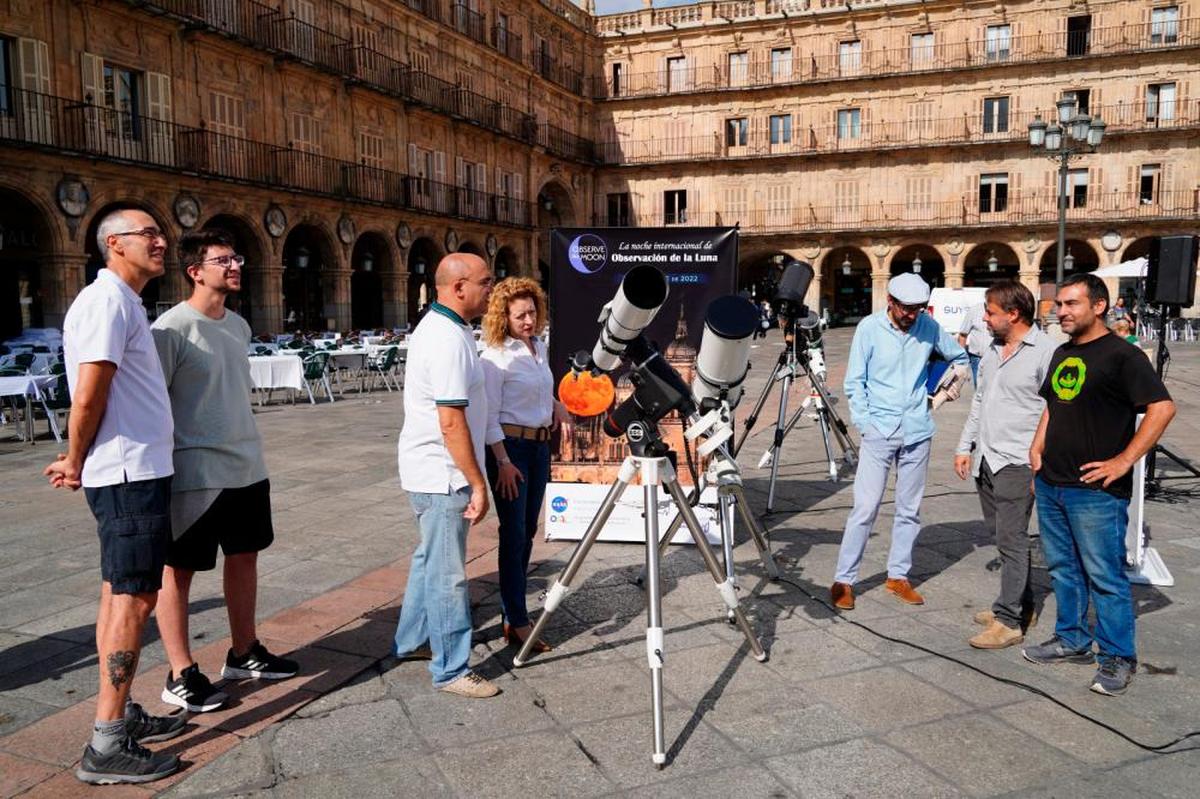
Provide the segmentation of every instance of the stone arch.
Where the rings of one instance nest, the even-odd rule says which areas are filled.
[[[1008,244],[996,241],[986,241],[972,246],[963,256],[963,287],[985,287],[1004,279],[1017,281],[1019,277],[1021,260],[1019,254]]]
[[[47,327],[47,316],[57,316],[57,308],[47,308],[57,298],[47,295],[47,288],[53,285],[55,275],[47,274],[45,266],[57,252],[58,242],[51,218],[37,201],[23,191],[0,184],[0,261],[0,340],[18,336],[25,328]]]
[[[1154,236],[1146,236],[1135,239],[1126,246],[1121,256],[1120,261],[1125,262],[1138,258],[1143,257],[1149,258],[1150,250],[1153,243],[1158,237]]]
[[[409,277],[407,287],[408,319],[414,325],[423,307],[436,298],[434,287],[434,276],[437,265],[443,256],[442,251],[433,237],[424,235],[415,238],[408,251],[407,270]]]
[[[494,274],[497,279],[503,279],[507,277],[513,277],[521,274],[519,258],[513,247],[506,245],[499,248],[495,257],[494,268]]]
[[[389,237],[377,231],[364,231],[355,242],[351,257],[350,300],[350,327],[356,330],[380,328],[384,323],[384,293],[383,274],[393,272],[392,254],[389,244]]]
[[[549,291],[552,272],[549,265],[550,249],[550,229],[558,227],[576,227],[583,221],[579,216],[576,204],[568,187],[559,179],[551,177],[542,183],[536,196],[536,225],[538,230],[540,283]]]
[[[924,242],[908,242],[895,248],[889,258],[889,274],[894,276],[905,272],[915,272],[933,288],[946,287],[945,277],[946,267],[942,255],[934,246]]]
[[[267,295],[264,280],[264,268],[269,250],[254,224],[237,213],[213,213],[198,229],[220,231],[232,239],[234,250],[246,259],[242,271],[242,289],[237,295],[228,297],[227,305],[238,313],[255,329],[262,326],[262,305]]]
[[[854,324],[872,312],[872,260],[866,251],[859,247],[850,245],[840,245],[829,250],[821,260],[822,290],[822,310],[828,310],[832,325]]]
[[[472,240],[464,240],[459,245],[457,252],[476,255],[487,261],[487,257],[483,248]]]
[[[1066,239],[1066,253],[1073,261],[1073,269],[1064,269],[1064,278],[1074,274],[1093,271],[1100,266],[1100,260],[1096,251],[1090,243],[1081,239]],[[1047,283],[1052,287],[1057,283],[1057,243],[1047,247],[1043,252],[1039,261],[1039,281],[1044,287]]]
[[[177,251],[178,242],[173,227],[167,222],[171,218],[154,204],[141,200],[131,200],[123,198],[106,203],[95,210],[91,215],[85,229],[84,249],[87,255],[84,278],[85,285],[91,283],[104,264],[96,238],[100,222],[112,211],[120,207],[135,208],[149,214],[166,237],[167,254],[165,258],[165,270],[172,270],[175,259],[171,256]],[[151,320],[157,317],[160,301],[164,299],[163,287],[167,274],[149,281],[141,292],[141,297]]]
[[[328,327],[328,319],[337,315],[329,312],[331,295],[326,274],[336,271],[338,262],[334,240],[324,225],[308,221],[301,221],[293,225],[284,238],[282,287],[284,318],[283,323],[286,330],[323,331]]]
[[[747,292],[753,301],[771,301],[775,295],[775,290],[785,264],[791,260],[791,256],[780,250],[768,249],[743,257],[737,267],[737,292]]]

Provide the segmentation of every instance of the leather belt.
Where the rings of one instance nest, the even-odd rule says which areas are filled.
[[[520,425],[510,424],[501,424],[502,430],[506,436],[519,439],[530,440],[537,442],[548,442],[551,436],[551,431],[549,427],[528,427]]]

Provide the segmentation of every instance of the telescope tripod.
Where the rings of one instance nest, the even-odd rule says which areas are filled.
[[[759,466],[770,464],[771,470],[767,503],[767,512],[773,511],[780,459],[779,455],[785,437],[809,408],[815,405],[815,417],[822,435],[830,481],[838,481],[839,467],[832,448],[831,436],[842,451],[844,464],[851,466],[857,462],[858,452],[846,425],[833,408],[833,402],[823,381],[810,367],[807,349],[800,351],[795,321],[789,318],[785,323],[785,345],[754,407],[745,422],[743,431],[732,452],[735,458],[747,439],[761,412],[774,385],[782,381],[777,418],[773,440]],[[811,386],[810,396],[789,420],[787,407],[791,385],[797,375],[807,376]]]
[[[514,660],[514,666],[521,667],[528,661],[534,644],[541,636],[550,618],[569,592],[574,579],[628,484],[639,474],[643,490],[643,514],[645,522],[647,602],[646,654],[651,674],[651,687],[654,746],[652,760],[660,770],[666,761],[663,703],[664,630],[662,621],[658,502],[660,485],[665,488],[676,504],[679,516],[687,527],[725,605],[745,637],[755,660],[765,662],[767,656],[739,605],[733,580],[724,575],[678,480],[664,445],[653,422],[635,421],[628,426],[627,435],[633,454],[625,458],[616,478],[564,569],[547,592],[543,611]]]

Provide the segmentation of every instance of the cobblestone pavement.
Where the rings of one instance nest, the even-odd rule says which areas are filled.
[[[500,636],[493,518],[472,532],[469,553],[477,633],[474,663],[505,690],[496,699],[469,701],[433,692],[423,663],[397,663],[386,655],[416,530],[395,478],[395,438],[400,422],[400,397],[377,393],[324,405],[272,405],[258,413],[272,478],[277,543],[262,557],[261,634],[271,647],[295,651],[305,674],[284,684],[231,686],[232,707],[193,718],[196,727],[173,745],[191,765],[171,784],[153,786],[172,795],[336,796],[633,795],[747,796],[1196,796],[1200,752],[1153,755],[1078,715],[1085,714],[1147,744],[1161,744],[1200,726],[1200,637],[1196,634],[1200,556],[1195,481],[1178,480],[1147,510],[1156,546],[1177,580],[1174,588],[1136,588],[1141,669],[1127,696],[1111,700],[1088,692],[1089,666],[1033,667],[1014,649],[982,653],[967,646],[973,611],[989,606],[998,585],[998,559],[982,528],[973,488],[952,475],[952,450],[966,412],[965,400],[942,409],[912,577],[928,601],[918,608],[899,604],[882,590],[891,518],[890,494],[868,548],[857,610],[840,618],[806,595],[825,596],[850,499],[850,482],[829,483],[816,429],[806,421],[785,442],[776,510],[764,520],[788,582],[770,583],[744,534],[735,551],[745,607],[771,658],[757,664],[735,628],[729,626],[702,562],[690,547],[673,548],[664,561],[668,767],[658,772],[650,762],[651,733],[642,590],[634,583],[644,555],[641,545],[598,544],[546,635],[555,650],[516,670]],[[93,524],[82,496],[51,492],[38,473],[56,449],[46,438],[31,448],[0,431],[0,548],[0,795],[61,796],[87,791],[70,776],[91,715],[97,675],[93,639],[98,556]],[[1167,382],[1181,409],[1165,440],[1174,450],[1199,457],[1200,348],[1179,344]],[[201,666],[214,675],[228,645],[217,572],[196,578],[191,629]],[[766,473],[752,467],[768,443],[774,398],[742,456],[752,508],[765,509]],[[152,624],[134,692],[152,711],[167,667]],[[563,566],[573,544],[538,542],[530,606]],[[755,349],[746,407],[769,374],[780,343],[776,337]],[[827,334],[832,387],[839,388],[850,331]],[[1055,604],[1050,596],[1031,639],[1050,637]],[[989,675],[1026,684],[1051,695],[1071,710]],[[103,795],[150,795],[147,789],[109,789]]]

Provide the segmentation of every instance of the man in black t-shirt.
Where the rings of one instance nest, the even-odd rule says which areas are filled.
[[[1057,602],[1055,636],[1044,644],[1024,649],[1023,656],[1033,663],[1100,663],[1091,690],[1114,696],[1125,691],[1136,668],[1133,602],[1125,567],[1125,540],[1133,465],[1154,446],[1175,413],[1174,403],[1143,352],[1108,331],[1103,322],[1110,298],[1105,284],[1092,274],[1069,277],[1059,289],[1056,301],[1060,324],[1071,340],[1056,350],[1040,392],[1047,404],[1030,449],[1042,543]],[[1087,621],[1089,599],[1097,614],[1094,633]],[[1137,414],[1146,414],[1140,426],[1135,426]]]

